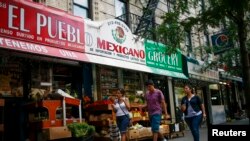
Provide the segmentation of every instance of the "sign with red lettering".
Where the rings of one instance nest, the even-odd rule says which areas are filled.
[[[86,21],[86,35],[85,33],[86,41],[86,53],[88,53],[111,58],[140,64],[145,64],[145,60],[146,56],[145,51],[143,40],[137,40],[132,33],[128,26],[123,22],[119,20],[115,19],[104,20],[101,24],[92,23],[88,21]],[[92,26],[89,29],[88,26]]]
[[[68,50],[72,50],[77,51],[84,52],[85,47],[84,26],[84,21],[82,18],[67,14],[67,13],[60,10],[56,10],[51,8],[49,8],[43,5],[28,1],[20,0],[0,0],[1,21],[0,24],[0,36],[9,37],[30,42],[62,48]]]

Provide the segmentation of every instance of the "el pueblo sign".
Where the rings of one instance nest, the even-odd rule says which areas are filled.
[[[70,15],[64,12],[52,9],[42,5],[27,1],[1,0],[0,1],[1,20],[0,25],[0,36],[8,37],[29,42],[62,48],[66,50],[70,50],[75,51],[84,52],[85,46],[84,39],[84,23],[82,18],[76,17]]]

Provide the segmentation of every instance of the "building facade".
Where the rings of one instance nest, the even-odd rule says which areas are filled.
[[[8,140],[24,140],[28,137],[26,130],[28,127],[21,126],[27,122],[25,111],[21,108],[23,104],[30,100],[42,100],[42,96],[60,89],[79,99],[85,96],[89,97],[94,101],[106,99],[111,96],[116,88],[121,87],[125,89],[128,95],[138,95],[145,92],[144,82],[148,79],[153,79],[157,88],[162,90],[168,104],[168,110],[171,115],[172,122],[176,122],[176,107],[179,107],[180,97],[184,95],[183,90],[184,83],[190,83],[195,87],[196,93],[203,98],[209,115],[211,124],[217,124],[226,121],[226,111],[223,103],[221,97],[224,97],[224,85],[220,85],[219,72],[214,70],[202,71],[201,66],[205,60],[214,59],[213,55],[203,56],[205,50],[201,47],[204,45],[209,45],[209,34],[214,32],[207,30],[211,32],[198,32],[195,28],[188,33],[185,41],[182,45],[182,51],[176,53],[171,55],[165,55],[166,48],[163,44],[155,42],[147,29],[158,25],[162,23],[161,15],[172,10],[173,4],[171,0],[157,0],[153,1],[139,0],[130,1],[122,0],[33,0],[9,1],[1,0],[2,8],[5,22],[1,22],[0,43],[1,68],[0,87],[1,97],[5,98],[8,106],[5,115],[5,131],[4,135],[9,135],[8,132],[13,131],[19,136],[4,136]],[[191,10],[191,14],[197,14],[203,7],[195,7]],[[149,7],[154,12],[148,13],[144,11]],[[149,39],[140,38],[142,35]],[[17,128],[11,124],[19,125]],[[27,13],[34,13],[28,16]],[[16,117],[11,116],[15,113]]]

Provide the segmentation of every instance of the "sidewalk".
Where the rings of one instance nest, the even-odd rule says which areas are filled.
[[[189,141],[193,141],[193,139],[190,129],[189,131],[188,129],[184,131],[184,135],[183,137],[181,136],[176,138],[168,139],[168,141],[184,141],[182,140]],[[218,125],[249,125],[249,119],[247,118],[245,119],[237,120],[233,120],[233,121],[220,124]],[[207,127],[201,127],[200,130],[200,141],[208,141],[208,134]]]
[[[171,141],[185,141],[183,140],[188,141],[193,141],[193,138],[190,130],[185,130],[184,132],[184,136],[183,137],[179,137],[170,139],[167,140]],[[207,132],[207,128],[205,127],[201,127],[200,130],[200,141],[208,141]]]

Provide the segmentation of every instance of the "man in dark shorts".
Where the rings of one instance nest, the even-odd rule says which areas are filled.
[[[145,99],[146,103],[144,105],[140,105],[140,108],[142,108],[146,107],[148,111],[149,115],[149,117],[152,133],[153,131],[153,141],[157,141],[158,137],[162,139],[162,141],[166,141],[166,139],[160,134],[159,129],[161,121],[162,114],[164,114],[164,118],[167,119],[171,118],[170,117],[168,114],[167,109],[167,107],[164,96],[161,90],[155,88],[152,80],[148,80],[146,83],[147,89],[147,91],[145,95]]]

